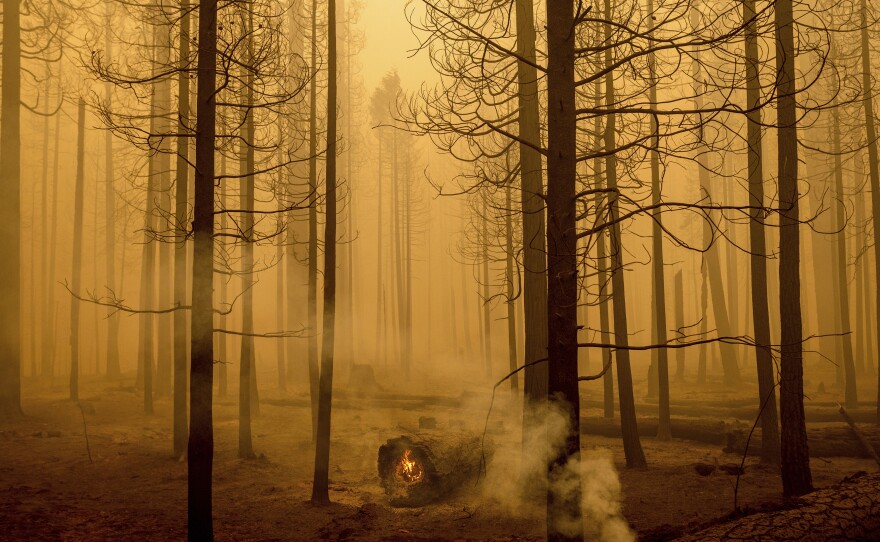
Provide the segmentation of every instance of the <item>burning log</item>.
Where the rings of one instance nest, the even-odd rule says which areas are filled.
[[[412,507],[421,506],[437,501],[449,495],[479,474],[481,461],[481,438],[471,433],[453,434],[411,434],[388,440],[378,451],[378,471],[381,483],[392,505]]]

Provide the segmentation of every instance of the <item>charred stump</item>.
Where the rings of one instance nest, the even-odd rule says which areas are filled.
[[[423,506],[448,496],[465,483],[474,480],[480,472],[482,449],[480,436],[469,433],[454,434],[411,434],[388,440],[378,451],[378,471],[381,483],[392,505],[410,507]]]

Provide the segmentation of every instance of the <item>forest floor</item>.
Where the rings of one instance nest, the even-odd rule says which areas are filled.
[[[215,406],[214,512],[216,540],[540,540],[544,531],[543,500],[533,498],[529,506],[518,496],[512,476],[520,450],[517,405],[500,394],[490,425],[495,451],[486,482],[469,487],[443,503],[417,508],[390,507],[379,483],[376,464],[377,448],[388,439],[417,429],[420,416],[435,416],[440,428],[461,424],[480,432],[486,415],[487,398],[477,394],[388,396],[368,398],[339,393],[334,401],[331,464],[331,507],[316,507],[310,504],[313,454],[307,394],[265,391],[253,429],[257,460],[237,459],[237,400],[232,396],[217,399]],[[84,379],[81,410],[67,400],[59,383],[54,390],[41,389],[34,383],[26,384],[24,407],[27,416],[18,422],[0,424],[0,540],[185,540],[187,464],[171,457],[171,399],[158,397],[154,416],[142,415],[142,394],[127,381],[127,387],[96,379]],[[610,457],[619,475],[622,515],[641,539],[664,539],[664,534],[720,519],[732,511],[735,477],[718,471],[703,477],[694,470],[694,463],[739,463],[741,457],[723,453],[721,447],[678,440],[665,442],[642,438],[649,469],[626,470],[622,444],[618,439],[583,436],[584,457]],[[777,473],[749,457],[739,490],[739,506],[758,507],[781,503],[781,484]],[[847,458],[812,459],[814,486],[828,486],[855,472],[876,470],[871,460]],[[585,486],[599,485],[612,496],[616,493],[613,472],[585,475]],[[89,458],[83,420],[87,425]]]

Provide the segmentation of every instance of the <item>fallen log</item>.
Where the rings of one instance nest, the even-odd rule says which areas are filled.
[[[734,429],[746,428],[745,424],[729,423],[718,420],[709,420],[678,418],[670,419],[672,438],[688,440],[710,444],[724,444],[727,434]],[[622,436],[619,421],[604,418],[582,417],[580,424],[582,433],[617,438]],[[658,418],[639,418],[637,422],[640,436],[656,437],[658,429]]]
[[[734,419],[748,423],[754,421],[758,415],[759,408],[757,399],[753,399],[749,405],[742,405],[737,402],[732,402],[730,406],[720,405],[714,402],[708,403],[691,402],[686,404],[680,404],[672,403],[671,408],[672,415],[687,418]],[[805,418],[807,423],[834,423],[840,420],[837,407],[823,404],[817,404],[807,403],[805,407]],[[873,423],[876,418],[876,411],[872,408],[860,408],[848,412],[856,423]],[[657,404],[640,402],[635,405],[637,414],[649,417],[655,415],[658,410]],[[602,409],[602,405],[591,403],[587,405],[582,405],[582,412],[589,413],[594,413]]]
[[[872,457],[856,436],[845,426],[829,426],[831,427],[807,428],[807,434],[810,457],[847,457],[868,458]],[[743,454],[748,433],[748,429],[734,429],[728,432],[724,451],[730,453]],[[865,438],[876,449],[880,449],[880,429],[866,427],[863,430]],[[752,436],[749,448],[749,455],[760,455],[761,430],[757,428]]]
[[[378,449],[378,471],[381,483],[392,505],[406,507],[422,506],[446,497],[467,482],[475,479],[480,472],[482,456],[481,437],[472,433],[420,433],[406,435],[390,439]]]
[[[842,405],[839,405],[839,412],[851,429],[868,455],[874,459],[876,463],[880,466],[880,457],[872,444],[868,440],[863,432],[855,423]]]
[[[723,522],[676,539],[682,542],[727,542],[749,540],[774,542],[783,540],[803,542],[822,541],[880,540],[880,474],[867,475],[860,473],[833,487],[817,491],[802,498],[787,509],[748,515]]]

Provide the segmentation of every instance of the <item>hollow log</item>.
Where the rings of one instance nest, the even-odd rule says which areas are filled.
[[[865,475],[861,473],[833,487],[817,491],[802,498],[789,509],[754,514],[723,522],[676,539],[682,542],[724,542],[750,540],[771,542],[796,540],[800,542],[829,541],[880,540],[880,474]]]
[[[817,428],[808,428],[807,433],[809,451],[811,457],[848,457],[871,458],[867,450],[860,441],[847,426],[832,426]],[[742,454],[745,449],[745,443],[748,436],[748,429],[733,429],[728,433],[724,452]],[[864,426],[862,430],[866,439],[876,450],[880,450],[880,429],[874,427]],[[761,430],[757,428],[753,434],[749,448],[749,455],[760,455]]]
[[[381,483],[392,505],[407,507],[422,506],[442,499],[453,493],[464,484],[475,479],[480,472],[482,455],[481,437],[472,433],[428,433],[410,434],[390,439],[378,449],[378,471]],[[488,444],[486,448],[487,460],[490,452]]]

